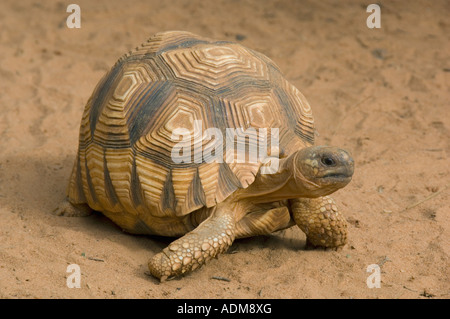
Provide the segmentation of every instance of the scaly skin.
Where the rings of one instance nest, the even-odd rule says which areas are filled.
[[[302,231],[306,234],[308,242],[314,246],[319,246],[327,248],[339,248],[347,243],[347,223],[342,214],[340,214],[334,201],[331,197],[327,196],[316,198],[298,198],[289,201],[293,218]]]
[[[221,214],[215,214],[203,222],[194,230],[173,242],[161,252],[154,256],[149,262],[148,266],[152,275],[158,278],[162,282],[171,277],[177,276],[187,272],[192,271],[200,267],[212,258],[225,251],[230,247],[235,238],[235,221],[232,212]]]

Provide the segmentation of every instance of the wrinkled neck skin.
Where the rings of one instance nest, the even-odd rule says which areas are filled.
[[[322,188],[318,185],[308,180],[301,174],[300,169],[296,164],[299,153],[297,152],[290,156],[279,160],[279,168],[277,172],[273,174],[264,174],[258,173],[253,183],[248,188],[237,191],[234,195],[234,200],[248,200],[254,203],[267,203],[276,201],[301,197],[315,197],[327,195],[327,191]]]

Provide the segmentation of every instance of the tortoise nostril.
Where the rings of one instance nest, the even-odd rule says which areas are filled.
[[[332,157],[327,156],[323,156],[321,159],[321,161],[324,165],[329,166],[333,166],[337,163],[335,161]]]

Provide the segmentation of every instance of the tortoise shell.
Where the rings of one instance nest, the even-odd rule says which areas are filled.
[[[213,207],[238,189],[249,187],[261,167],[261,160],[240,162],[236,160],[236,155],[230,160],[225,143],[216,144],[223,155],[223,161],[208,161],[203,154],[211,154],[211,140],[205,132],[210,128],[218,129],[226,140],[228,129],[234,129],[237,135],[248,133],[248,129],[278,129],[279,148],[285,155],[314,144],[314,127],[311,109],[303,95],[283,77],[278,67],[266,56],[233,42],[211,40],[186,32],[163,32],[155,35],[139,47],[122,57],[100,81],[86,105],[81,122],[78,153],[69,186],[68,197],[72,203],[86,203],[93,209],[103,213],[129,232],[174,236],[186,233],[188,224],[199,224],[201,207]],[[191,142],[190,161],[173,161],[173,149],[181,140],[173,137],[179,128],[191,134],[185,141]],[[255,143],[267,143],[270,133],[266,137],[259,134],[253,138],[246,138],[247,159],[256,148],[250,147]],[[198,221],[186,221],[189,215]]]

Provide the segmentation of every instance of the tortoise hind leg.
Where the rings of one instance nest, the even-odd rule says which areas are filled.
[[[92,214],[92,209],[86,204],[72,204],[69,200],[65,199],[53,212],[54,214],[58,216],[75,217],[83,217],[88,216]]]
[[[347,243],[347,223],[343,215],[339,212],[333,199],[327,196],[316,198],[300,198],[289,200],[291,212],[294,220],[307,237],[307,246],[317,247],[318,246],[333,249],[337,249],[343,246]]]
[[[293,224],[288,208],[284,206],[270,209],[253,211],[246,214],[236,225],[236,238],[244,238],[262,235],[268,235],[276,231],[291,227]]]
[[[80,162],[79,156],[77,155],[72,171],[67,191],[67,198],[55,209],[53,211],[54,214],[59,216],[74,217],[81,217],[88,216],[92,214],[92,210],[86,203],[86,199],[83,192],[82,183],[81,173]]]
[[[227,207],[219,204],[213,214],[207,219],[200,224],[197,228],[178,239],[173,242],[150,260],[148,264],[151,274],[163,281],[170,277],[174,277],[194,270],[200,267],[212,258],[227,250],[234,240],[235,236],[235,223],[234,212]]]

